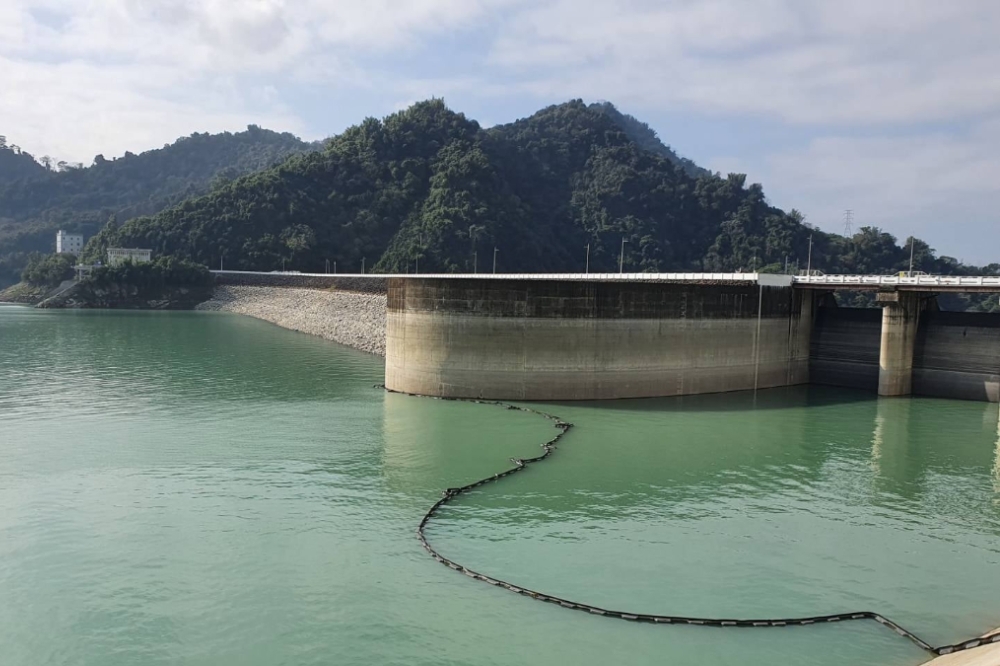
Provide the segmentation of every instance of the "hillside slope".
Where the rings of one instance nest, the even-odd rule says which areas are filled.
[[[14,281],[29,252],[47,252],[53,250],[55,230],[62,228],[92,236],[113,215],[121,222],[139,215],[149,215],[189,198],[209,191],[213,185],[271,166],[292,154],[313,150],[315,146],[286,133],[282,134],[251,126],[241,133],[197,134],[182,138],[164,148],[110,160],[98,154],[91,167],[51,172],[36,164],[37,170],[15,180],[0,179],[0,285]]]
[[[722,271],[805,267],[812,237],[812,265],[828,272],[890,272],[906,268],[910,254],[891,235],[867,226],[849,239],[807,226],[801,214],[772,207],[759,184],[748,184],[743,174],[715,175],[648,145],[651,137],[633,126],[628,132],[607,106],[591,107],[578,100],[544,109],[528,118],[487,130],[435,99],[379,120],[370,118],[328,141],[324,149],[293,157],[272,168],[218,185],[213,191],[152,216],[137,217],[117,228],[109,226],[88,246],[87,255],[96,259],[107,244],[144,246],[209,265],[238,269],[324,271],[328,261],[342,272],[366,270],[407,272],[492,270],[494,255],[498,271],[583,271],[589,246],[591,271],[631,271]],[[916,268],[949,274],[984,270],[963,266],[916,241]]]
[[[626,240],[624,265],[630,270],[750,268],[756,251],[761,264],[787,254],[806,255],[808,232],[797,217],[769,206],[759,185],[746,186],[744,176],[692,178],[681,166],[638,145],[605,110],[589,108],[580,100],[548,108],[526,119],[487,130],[434,99],[381,120],[369,119],[330,140],[323,151],[297,156],[269,170],[243,177],[153,217],[141,217],[101,235],[90,250],[95,256],[107,243],[151,245],[156,250],[216,265],[221,257],[233,268],[272,270],[284,263],[301,270],[322,270],[327,259],[346,270],[360,270],[362,261],[375,270],[472,270],[474,264],[491,265],[495,247],[500,270],[582,270],[589,243],[592,270],[617,270],[622,238]]]

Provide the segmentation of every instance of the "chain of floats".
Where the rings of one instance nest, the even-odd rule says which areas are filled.
[[[567,609],[585,612],[595,615],[639,623],[717,627],[788,627],[863,620],[871,620],[887,627],[926,651],[936,655],[945,655],[1000,642],[1000,633],[985,637],[979,637],[949,645],[935,647],[893,621],[875,612],[865,611],[806,617],[773,619],[729,619],[646,614],[612,610],[553,596],[510,583],[475,571],[440,554],[430,543],[425,533],[426,527],[442,507],[452,502],[460,495],[526,470],[531,465],[546,460],[555,451],[560,440],[569,432],[573,425],[551,414],[530,408],[502,402],[476,399],[434,398],[444,400],[496,406],[511,410],[535,414],[551,421],[560,432],[542,445],[543,454],[530,458],[510,458],[513,467],[464,486],[449,488],[443,491],[443,496],[426,511],[417,530],[417,536],[424,549],[438,562],[475,580],[536,600],[557,605]]]

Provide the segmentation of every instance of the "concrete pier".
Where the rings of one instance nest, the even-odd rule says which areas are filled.
[[[882,396],[904,396],[912,394],[913,359],[922,302],[921,294],[914,292],[879,292],[877,300],[883,307],[879,368],[878,394]]]

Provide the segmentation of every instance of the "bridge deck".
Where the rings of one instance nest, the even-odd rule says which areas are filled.
[[[834,290],[888,290],[934,292],[981,292],[1000,293],[1000,276],[905,276],[833,275],[793,276],[779,274],[741,273],[703,273],[687,272],[665,273],[516,273],[439,274],[435,273],[405,274],[344,274],[285,272],[266,272],[214,270],[212,274],[238,276],[297,276],[309,278],[446,279],[561,281],[705,284],[759,284],[765,286],[788,286],[825,291]]]
[[[438,279],[518,280],[547,281],[634,282],[648,283],[653,282],[699,284],[718,284],[722,283],[743,284],[762,284],[766,286],[790,286],[793,280],[792,276],[776,274],[738,273],[569,273],[489,273],[464,274],[450,273],[388,274],[376,273],[354,274],[305,273],[286,271],[259,272],[249,271],[211,270],[216,275],[293,276],[312,278]]]

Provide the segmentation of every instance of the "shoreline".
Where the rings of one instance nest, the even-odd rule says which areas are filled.
[[[216,285],[212,298],[196,306],[193,310],[227,312],[249,316],[266,321],[287,329],[312,335],[381,357],[385,355],[386,295],[306,288],[229,285]]]

